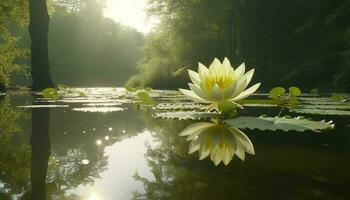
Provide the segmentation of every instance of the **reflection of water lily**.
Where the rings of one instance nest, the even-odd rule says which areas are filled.
[[[209,154],[211,160],[217,165],[222,161],[226,165],[232,160],[234,155],[237,155],[240,159],[244,161],[245,157],[245,152],[254,155],[254,148],[250,140],[243,132],[236,128],[232,128],[226,125],[208,122],[197,122],[190,125],[183,130],[180,134],[180,136],[187,136],[187,140],[191,141],[190,145],[189,154],[199,150],[200,160],[205,159]]]
[[[212,104],[210,108],[218,110],[218,106],[220,102],[230,101],[234,102],[245,98],[249,96],[255,92],[259,88],[260,82],[254,85],[247,89],[246,88],[250,82],[254,73],[254,69],[251,70],[245,73],[245,65],[243,62],[235,71],[226,57],[222,64],[216,57],[213,62],[209,67],[209,69],[199,62],[198,73],[191,70],[188,71],[190,78],[193,83],[188,83],[191,90],[181,89],[178,90],[193,100],[198,102],[205,103],[210,103]]]

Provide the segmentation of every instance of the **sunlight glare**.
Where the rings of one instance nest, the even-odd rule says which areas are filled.
[[[145,9],[147,0],[107,0],[106,7],[104,11],[104,16],[112,19],[122,24],[127,26],[132,27],[143,33],[149,33],[153,27],[154,27],[158,20],[152,18],[147,20],[147,15]]]
[[[89,200],[101,200],[101,198],[97,195],[98,194],[94,192],[92,193],[91,193],[88,199]]]

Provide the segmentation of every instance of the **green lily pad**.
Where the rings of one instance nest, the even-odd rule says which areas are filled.
[[[269,93],[269,97],[273,99],[277,99],[281,97],[285,92],[286,90],[282,87],[276,87],[272,89],[271,89]]]
[[[293,87],[289,87],[289,92],[290,96],[295,97],[301,95],[301,91],[298,87],[292,86]]]
[[[314,108],[310,109],[294,109],[293,112],[308,114],[321,115],[343,115],[350,116],[350,111],[348,110],[339,110],[323,109],[317,109]]]
[[[41,91],[41,95],[45,98],[54,99],[59,99],[60,97],[59,93],[58,95],[58,90],[54,88],[47,88]]]
[[[193,120],[210,119],[218,119],[223,117],[223,115],[219,113],[211,112],[204,112],[186,111],[181,111],[177,112],[172,112],[156,113],[155,116],[156,118],[173,119],[188,119]]]
[[[208,106],[200,104],[199,104],[191,102],[189,103],[161,103],[154,107],[154,109],[159,110],[189,110],[204,109]]]
[[[224,120],[224,123],[236,128],[245,129],[250,129],[269,130],[274,131],[278,130],[287,131],[298,131],[300,132],[308,130],[318,132],[329,129],[333,129],[334,125],[332,121],[327,122],[325,121],[314,121],[306,119],[299,118],[275,117],[262,117],[243,116],[235,118],[232,119]]]

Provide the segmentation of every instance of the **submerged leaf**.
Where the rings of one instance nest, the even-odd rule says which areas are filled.
[[[289,131],[298,131],[300,132],[308,130],[318,132],[323,130],[332,129],[335,127],[332,121],[327,122],[323,121],[314,121],[306,119],[298,118],[276,117],[259,117],[243,116],[235,118],[226,120],[224,122],[229,125],[233,127],[244,129],[250,129],[269,130],[274,131],[278,130]]]

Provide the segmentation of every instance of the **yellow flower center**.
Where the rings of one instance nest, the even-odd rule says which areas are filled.
[[[208,76],[206,77],[204,81],[204,86],[207,91],[210,91],[214,86],[216,84],[218,85],[220,89],[224,89],[231,85],[233,83],[234,79],[234,77],[232,76],[228,76],[224,74],[218,74],[220,75]]]

